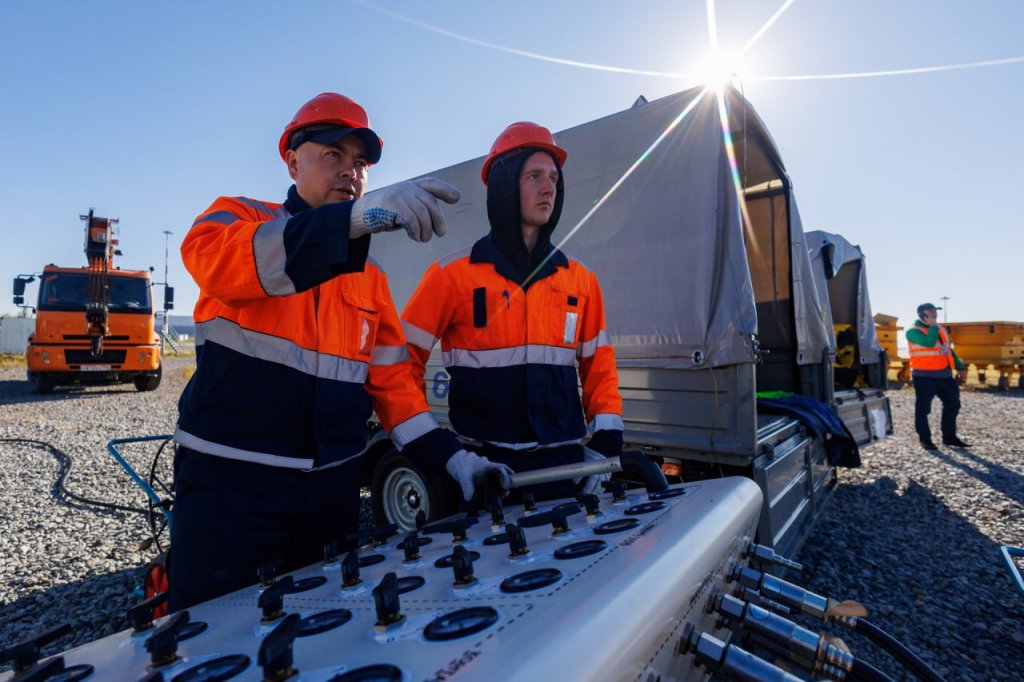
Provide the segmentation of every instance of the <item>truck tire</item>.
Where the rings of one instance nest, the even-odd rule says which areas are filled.
[[[416,528],[415,519],[418,512],[423,511],[429,521],[446,517],[456,512],[459,498],[458,493],[444,478],[432,476],[421,467],[393,449],[381,458],[374,470],[371,485],[373,514],[378,525],[396,523],[404,532]]]
[[[42,373],[30,373],[29,377],[32,387],[32,393],[42,395],[51,394],[57,383],[51,378]]]
[[[132,379],[137,390],[141,392],[153,391],[160,385],[162,374],[162,365],[157,368],[156,373],[150,373],[137,375]]]

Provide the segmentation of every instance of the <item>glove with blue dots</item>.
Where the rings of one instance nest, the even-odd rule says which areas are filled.
[[[350,236],[357,237],[367,233],[374,233],[404,229],[412,240],[419,242],[429,241],[433,235],[443,236],[446,230],[445,221],[438,199],[450,204],[456,203],[460,197],[459,190],[446,182],[430,177],[412,181],[404,181],[367,194],[354,202],[351,213]]]

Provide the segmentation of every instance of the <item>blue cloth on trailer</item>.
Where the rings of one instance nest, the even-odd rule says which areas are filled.
[[[862,464],[857,443],[847,427],[828,404],[805,396],[792,394],[783,397],[773,398],[758,398],[757,405],[759,413],[781,414],[795,418],[824,443],[828,460],[831,465],[840,467],[857,468]]]

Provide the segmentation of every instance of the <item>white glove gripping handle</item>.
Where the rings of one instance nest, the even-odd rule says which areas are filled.
[[[451,456],[446,463],[445,467],[448,472],[460,485],[464,499],[468,501],[472,500],[475,490],[475,480],[481,477],[489,470],[495,470],[499,472],[502,487],[507,490],[510,486],[510,477],[513,472],[511,468],[503,464],[490,462],[488,458],[479,456],[464,449],[461,449]]]
[[[445,220],[437,199],[450,204],[456,203],[460,197],[459,190],[446,182],[430,177],[414,181],[404,181],[368,194],[354,202],[351,213],[350,236],[357,237],[364,234],[405,229],[410,238],[418,242],[428,242],[434,234],[442,237],[446,231]]]

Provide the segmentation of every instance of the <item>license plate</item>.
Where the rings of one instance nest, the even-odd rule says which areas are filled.
[[[110,365],[81,365],[81,371],[91,371],[95,372],[108,371],[112,370]]]

